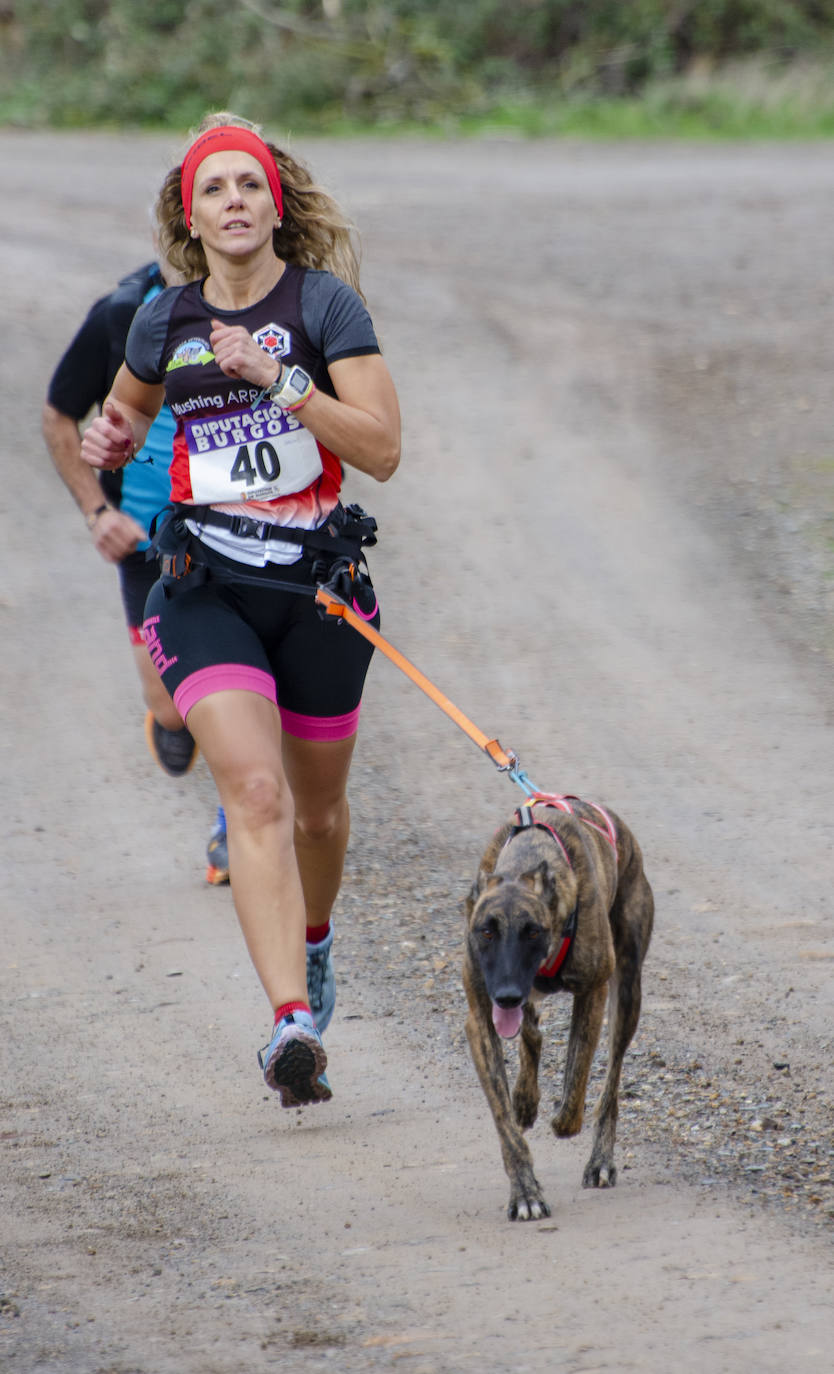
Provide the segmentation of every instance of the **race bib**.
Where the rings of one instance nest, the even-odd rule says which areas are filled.
[[[246,409],[214,418],[184,419],[184,433],[188,451],[191,490],[194,501],[200,504],[211,504],[272,499],[304,490],[322,474],[321,456],[315,439],[294,416],[283,411],[276,402],[253,411]]]

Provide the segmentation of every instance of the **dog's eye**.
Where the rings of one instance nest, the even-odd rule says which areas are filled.
[[[528,940],[532,942],[540,941],[544,936],[544,931],[539,925],[531,925],[525,928],[525,935]]]
[[[480,928],[479,932],[481,939],[488,942],[494,938],[494,929],[490,926],[485,926]]]

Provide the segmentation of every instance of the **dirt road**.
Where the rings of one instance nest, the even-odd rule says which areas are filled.
[[[229,892],[204,887],[202,858],[214,797],[204,768],[174,784],[150,763],[113,575],[100,564],[39,440],[39,408],[50,370],[86,304],[147,254],[147,204],[178,146],[173,139],[0,134],[3,233],[2,776],[4,846],[0,1146],[0,1367],[9,1374],[253,1374],[270,1371],[540,1372],[830,1371],[832,1360],[832,959],[830,603],[834,164],[828,148],[616,147],[500,142],[298,144],[363,228],[366,293],[402,398],[407,443],[401,473],[384,489],[355,477],[349,493],[376,513],[384,534],[372,560],[388,635],[484,729],[515,750],[536,784],[612,804],[639,835],[658,903],[641,1026],[627,1064],[616,1191],[580,1189],[589,1136],[554,1141],[545,1109],[530,1138],[553,1218],[511,1226],[497,1142],[463,1042],[459,905],[486,839],[522,794],[384,660],[372,668],[353,783],[354,838],[337,927],[339,1006],[328,1038],[333,1104],[303,1113],[282,1112],[261,1085],[255,1059],[269,1016],[241,943]],[[552,1007],[545,1104],[557,1094],[567,1006]]]

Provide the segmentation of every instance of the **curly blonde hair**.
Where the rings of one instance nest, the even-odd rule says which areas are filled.
[[[308,169],[296,159],[267,140],[259,126],[228,112],[218,111],[205,116],[189,139],[189,144],[200,134],[212,128],[229,125],[250,130],[262,138],[276,161],[283,191],[282,225],[273,232],[274,252],[284,261],[303,267],[328,270],[359,292],[359,250],[356,230],[331,195],[315,183]],[[175,272],[188,281],[206,276],[209,270],[201,242],[191,238],[185,219],[181,190],[181,168],[179,164],[167,174],[157,198],[155,209],[161,254]]]

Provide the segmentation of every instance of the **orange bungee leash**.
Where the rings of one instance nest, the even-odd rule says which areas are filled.
[[[429,697],[492,761],[499,771],[508,773],[509,777],[520,786],[529,798],[537,800],[546,795],[539,792],[520,767],[518,757],[511,751],[505,750],[497,739],[491,739],[483,732],[413,664],[328,585],[318,584],[315,600],[327,615],[337,617],[343,620],[377,648]]]

